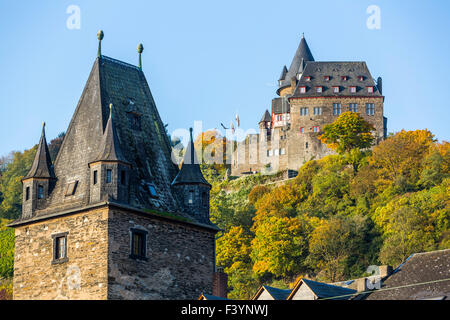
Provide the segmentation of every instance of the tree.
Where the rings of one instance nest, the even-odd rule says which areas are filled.
[[[353,149],[365,149],[371,147],[372,144],[375,138],[372,134],[374,127],[357,113],[353,112],[344,112],[332,123],[323,127],[323,134],[319,135],[319,140],[323,143],[327,144],[327,146],[341,154],[348,153]]]

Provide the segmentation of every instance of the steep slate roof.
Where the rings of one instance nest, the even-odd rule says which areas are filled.
[[[101,144],[99,149],[100,151],[98,155],[93,162],[102,161],[109,161],[120,162],[124,163],[129,164],[121,150],[120,145],[117,134],[116,129],[113,122],[113,104],[110,104],[110,113]]]
[[[291,291],[290,289],[281,289],[268,286],[263,286],[263,287],[274,299],[275,300],[286,300],[286,299],[289,295]]]
[[[172,191],[171,183],[179,171],[178,166],[172,162],[170,144],[147,82],[142,70],[136,66],[101,55],[95,61],[54,164],[54,174],[57,179],[53,190],[47,201],[47,207],[36,211],[36,218],[48,216],[92,206],[89,199],[90,170],[88,164],[100,158],[108,160],[114,159],[128,162],[131,166],[130,176],[129,203],[123,205],[140,210],[149,210],[172,213],[179,216],[193,219],[183,211],[183,205],[177,195]],[[72,181],[78,181],[77,191],[70,197],[65,197],[65,189]],[[140,128],[136,128],[130,121],[130,115],[137,116],[140,120]],[[157,197],[152,197],[148,185],[153,185],[157,193]],[[109,121],[110,103],[115,106],[112,113],[113,121]],[[41,152],[46,152],[45,144],[41,144]],[[32,168],[40,167],[36,165]]]
[[[300,286],[305,285],[315,294],[318,299],[330,298],[335,297],[331,300],[348,300],[353,296],[348,296],[342,297],[340,296],[349,295],[353,295],[358,291],[351,289],[345,288],[338,286],[328,284],[310,280],[308,279],[301,279],[296,285],[290,294],[288,298],[289,299],[294,296],[300,287]]]
[[[21,180],[32,178],[50,178],[54,180],[55,176],[51,159],[45,135],[45,122],[42,127],[42,131],[41,136],[32,166],[30,170],[26,176]]]
[[[367,296],[366,300],[406,300],[429,299],[441,299],[450,300],[450,249],[422,253],[416,253],[410,256],[407,260],[394,270],[393,274],[383,281],[380,291],[375,291]],[[417,285],[413,284],[438,281],[440,282]],[[402,287],[397,289],[387,290],[383,289]]]
[[[308,62],[302,76],[298,82],[293,97],[307,97],[340,96],[381,96],[371,75],[365,62]],[[323,93],[316,93],[315,86],[323,86]],[[366,89],[369,85],[375,88],[373,93],[368,93]],[[334,93],[333,89],[334,85],[340,87],[339,93]],[[299,87],[306,86],[306,93],[300,93]],[[351,94],[350,90],[351,85],[356,87],[356,92]],[[329,82],[324,79],[324,76],[330,76]],[[342,80],[342,76],[347,76],[347,81]],[[359,80],[358,76],[364,76],[363,81]],[[311,77],[308,82],[307,77]]]
[[[271,122],[271,116],[268,110],[266,109],[265,113],[264,113],[262,118],[261,118],[260,122]]]
[[[296,77],[298,72],[304,67],[304,65],[311,61],[314,61],[314,58],[303,35],[293,59],[290,66],[281,83],[280,88],[290,86],[290,80],[292,77]]]
[[[282,70],[282,72],[280,76],[279,81],[282,80],[284,80],[286,77],[286,75],[288,71],[286,66],[284,66]]]
[[[187,146],[182,165],[180,171],[172,183],[172,185],[183,184],[197,184],[197,183],[206,185],[211,186],[203,176],[200,167],[195,151],[192,133],[192,127],[190,130],[190,140]]]
[[[201,294],[201,295],[198,300],[229,300],[229,299],[222,297],[212,295],[208,294]]]

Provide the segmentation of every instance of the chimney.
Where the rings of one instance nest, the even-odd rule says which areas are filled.
[[[387,277],[391,275],[393,271],[393,267],[388,265],[381,265],[383,266],[379,266],[380,277],[383,278]]]
[[[212,294],[215,296],[221,297],[223,298],[227,298],[227,283],[228,279],[227,275],[224,271],[223,267],[217,267],[217,271],[215,273],[214,271],[213,280],[213,290]]]
[[[377,82],[377,87],[380,93],[381,95],[382,93],[382,78],[380,77],[378,77]]]
[[[367,291],[367,285],[366,278],[358,278],[360,279],[356,279],[356,288],[357,292],[360,292]]]

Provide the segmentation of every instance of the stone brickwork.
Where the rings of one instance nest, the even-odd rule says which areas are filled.
[[[122,210],[112,210],[110,214],[109,226],[108,293],[108,299],[197,299],[201,293],[212,294],[214,266],[214,232],[185,224],[168,222],[141,215],[132,215]],[[147,260],[130,259],[130,232],[132,228],[141,229],[147,231]]]
[[[107,299],[107,291],[108,214],[108,209],[104,208],[44,221],[15,228],[14,299]],[[67,253],[68,261],[60,264],[53,263],[53,242],[52,235],[67,232]]]

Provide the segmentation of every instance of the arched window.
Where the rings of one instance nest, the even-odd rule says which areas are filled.
[[[188,196],[188,204],[193,204],[194,200],[194,191],[192,190],[190,190]]]

